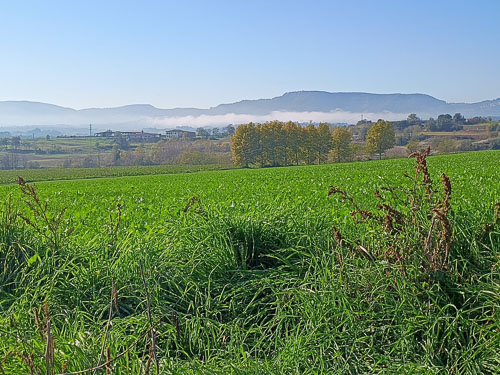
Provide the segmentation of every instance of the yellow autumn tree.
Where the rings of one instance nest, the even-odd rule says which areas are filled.
[[[238,126],[231,140],[231,147],[233,163],[238,166],[247,167],[251,164],[256,164],[262,166],[281,166],[304,163],[308,164],[321,163],[326,161],[332,145],[331,130],[329,124],[323,122],[317,126],[313,124],[303,127],[297,123],[289,122],[272,121],[256,125],[252,123]]]
[[[284,165],[284,135],[282,129],[282,123],[276,121],[272,121],[256,126],[259,133],[259,137],[260,145],[258,158],[262,166],[275,166]]]
[[[283,129],[285,136],[285,157],[286,165],[294,164],[298,166],[300,162],[301,144],[303,141],[303,130],[301,126],[297,123],[289,121],[283,125]]]
[[[351,135],[347,129],[342,126],[337,126],[334,130],[332,134],[332,147],[329,156],[330,160],[334,162],[343,162],[348,161],[352,159],[352,149],[350,144],[351,140]]]
[[[249,165],[254,163],[258,152],[258,147],[259,143],[258,134],[255,124],[250,123],[245,125],[241,125],[237,127],[234,134],[231,138],[230,146],[231,150],[233,163],[238,166],[249,167]]]
[[[325,123],[320,123],[317,128],[316,140],[317,144],[317,157],[318,165],[326,161],[330,150],[332,146],[332,133],[329,124]]]
[[[302,156],[305,163],[308,164],[314,164],[317,157],[318,151],[318,132],[316,127],[312,123],[303,128],[303,135],[301,145]]]

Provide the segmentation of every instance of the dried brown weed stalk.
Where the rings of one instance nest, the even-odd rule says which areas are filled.
[[[411,153],[410,158],[416,157],[415,174],[413,178],[406,174],[412,181],[412,186],[408,188],[402,187],[382,187],[373,194],[379,201],[374,212],[361,208],[348,193],[336,186],[331,186],[327,196],[339,195],[341,203],[348,202],[354,209],[350,212],[355,224],[370,223],[379,237],[375,242],[380,248],[371,249],[355,241],[346,241],[343,237],[338,228],[334,227],[334,239],[338,245],[352,251],[354,246],[364,257],[371,258],[375,256],[383,257],[387,260],[404,266],[416,252],[422,253],[425,267],[432,270],[447,269],[451,247],[453,240],[453,228],[450,220],[452,187],[450,180],[444,173],[441,175],[442,193],[433,184],[427,164],[427,158],[431,152],[429,147],[423,152]]]

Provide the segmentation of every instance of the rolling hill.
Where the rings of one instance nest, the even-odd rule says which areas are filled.
[[[415,113],[423,118],[444,113],[453,114],[459,112],[467,117],[480,116],[500,117],[500,98],[474,103],[449,103],[425,94],[387,94],[311,91],[296,91],[269,99],[245,100],[204,109],[188,108],[160,109],[148,104],[135,104],[112,108],[92,108],[77,110],[50,104],[26,101],[0,101],[0,127],[27,125],[42,126],[84,126],[92,123],[97,128],[134,129],[154,126],[158,127],[193,126],[222,126],[232,123],[236,124],[251,121],[266,121],[272,119],[302,121],[354,122],[362,115],[370,119],[384,118],[393,120],[404,118],[410,113]]]

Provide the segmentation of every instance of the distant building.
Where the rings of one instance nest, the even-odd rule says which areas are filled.
[[[110,130],[106,130],[108,131],[100,132],[96,133],[95,136],[98,137],[114,138],[119,133],[123,137],[129,141],[144,142],[154,142],[160,140],[162,137],[162,135],[158,133],[148,133],[143,131],[139,132],[114,132]]]
[[[137,140],[135,141],[153,142],[157,141],[161,139],[161,134],[157,133],[147,133],[142,131],[140,132],[126,132],[121,134],[126,137],[128,140],[132,141]]]
[[[196,137],[196,133],[194,132],[181,130],[179,129],[173,129],[175,130],[170,130],[166,131],[165,136],[166,139],[185,138],[189,138],[191,139]]]
[[[108,131],[100,132],[95,133],[95,136],[98,137],[112,137],[114,136],[114,132],[110,130],[106,130]]]

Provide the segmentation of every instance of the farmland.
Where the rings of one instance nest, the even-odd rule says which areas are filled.
[[[265,169],[233,169],[179,174],[113,173],[100,179],[80,179],[77,168],[60,177],[69,180],[39,182],[21,187],[12,183],[0,186],[0,369],[6,374],[45,372],[47,366],[53,374],[96,368],[114,374],[163,373],[499,373],[500,225],[495,224],[495,202],[500,202],[500,151],[434,156],[427,159],[434,189],[428,189],[419,179],[420,212],[406,205],[419,192],[414,188],[415,159]],[[412,217],[419,225],[381,230],[376,221],[360,220],[352,215],[351,197],[361,213],[365,210],[383,215],[390,201],[398,215]],[[454,230],[446,232],[436,218],[444,212]],[[451,179],[452,192],[441,186],[441,172]],[[415,189],[411,199],[392,186]],[[445,257],[428,249],[450,251]],[[26,181],[58,178],[26,177]],[[433,206],[431,195],[440,197]]]
[[[156,142],[143,142],[137,139],[102,137],[70,137],[22,139],[20,137],[0,138],[0,169],[7,170],[65,168],[90,168],[122,166],[177,165],[224,164],[230,165],[229,143],[222,137],[211,139],[184,139],[160,140]]]
[[[17,182],[19,176],[22,176],[27,182],[42,181],[89,179],[107,177],[139,176],[146,175],[184,173],[213,170],[228,169],[228,165],[210,164],[203,165],[166,165],[144,166],[117,166],[94,168],[58,168],[42,169],[12,170],[0,171],[0,184],[12,184]]]

